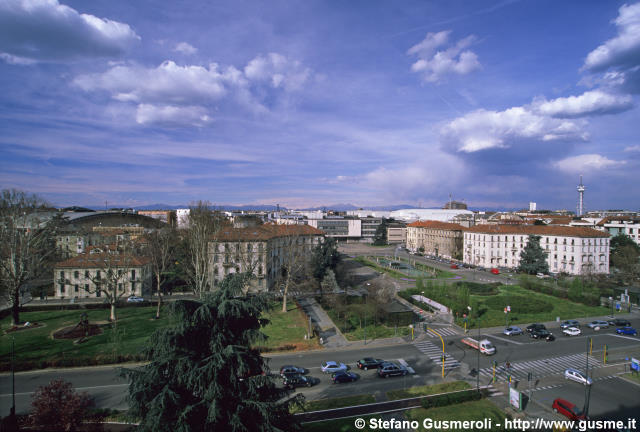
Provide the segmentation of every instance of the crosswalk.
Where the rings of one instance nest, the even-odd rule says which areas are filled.
[[[432,338],[439,338],[438,334],[443,337],[452,336],[458,336],[459,334],[456,330],[450,327],[445,327],[441,328],[434,328],[432,331],[431,329],[427,330],[426,335],[427,337]]]
[[[420,351],[425,354],[433,361],[441,367],[442,367],[442,347],[439,347],[429,341],[421,341],[419,342],[414,342],[414,346]],[[455,358],[445,353],[445,357],[444,366],[445,369],[452,369],[457,368],[461,365]]]
[[[530,371],[536,378],[564,372],[568,368],[575,368],[581,370],[586,364],[586,353],[577,354],[538,360],[519,362],[512,362],[508,371],[504,363],[496,367],[496,379],[501,380],[506,380],[509,372],[514,380],[526,380]],[[484,377],[493,377],[493,367],[488,367],[480,369],[480,375]],[[589,361],[589,368],[595,368],[602,366],[601,362],[590,356]]]

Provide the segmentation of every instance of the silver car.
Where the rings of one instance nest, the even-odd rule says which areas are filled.
[[[584,385],[590,385],[592,384],[592,380],[584,375],[582,372],[572,368],[570,368],[565,370],[564,375],[565,379],[575,381]]]
[[[503,334],[509,336],[515,335],[519,335],[523,334],[523,330],[520,328],[516,326],[512,326],[504,329]]]
[[[595,330],[597,328],[607,328],[609,327],[609,323],[606,321],[600,320],[597,320],[590,322],[587,326],[590,328]]]

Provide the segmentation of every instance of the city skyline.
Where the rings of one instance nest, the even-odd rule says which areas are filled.
[[[277,205],[294,209],[348,203],[360,207],[405,204],[439,207],[449,200],[449,194],[475,208],[525,208],[531,200],[540,208],[576,210],[579,175],[584,175],[586,210],[617,208],[637,210],[640,199],[640,144],[637,137],[638,97],[640,90],[640,3],[583,1],[407,2],[398,5],[381,2],[271,2],[175,3],[35,0],[27,2],[11,0],[0,4],[0,124],[2,128],[0,174],[3,188],[17,188],[39,194],[59,206],[100,206],[106,201],[130,207],[161,203],[178,206],[202,199],[218,205]]]

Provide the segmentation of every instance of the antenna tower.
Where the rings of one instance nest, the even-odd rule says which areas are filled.
[[[580,175],[580,183],[577,188],[577,189],[579,196],[577,211],[577,215],[580,217],[584,216],[583,215],[584,209],[584,195],[585,187],[582,180],[582,175]]]

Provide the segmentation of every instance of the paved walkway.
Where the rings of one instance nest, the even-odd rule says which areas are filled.
[[[305,313],[310,317],[313,327],[317,330],[323,346],[327,348],[335,348],[348,345],[348,341],[346,339],[321,306],[316,301],[313,297],[308,297],[304,298],[298,298],[297,300]]]

